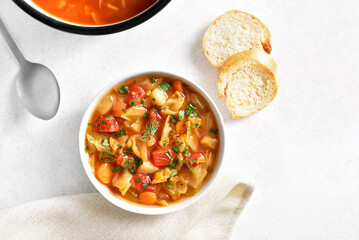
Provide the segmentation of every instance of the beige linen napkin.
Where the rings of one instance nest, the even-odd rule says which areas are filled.
[[[234,226],[253,189],[250,185],[243,183],[241,174],[237,172],[232,174],[224,170],[218,177],[215,183],[202,198],[188,208],[167,215],[149,216],[131,213],[121,209],[113,205],[97,193],[65,196],[33,202],[0,211],[0,239],[120,239],[154,239],[158,240],[181,239],[229,239]]]

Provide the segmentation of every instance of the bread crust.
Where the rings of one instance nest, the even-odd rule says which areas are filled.
[[[219,65],[212,61],[210,51],[209,53],[209,49],[207,46],[208,41],[209,37],[207,36],[207,32],[212,28],[210,27],[217,25],[218,22],[229,15],[241,14],[245,14],[249,16],[254,20],[258,22],[264,30],[264,35],[262,35],[260,41],[262,45],[264,51],[270,54],[272,50],[271,43],[270,44],[271,39],[271,35],[268,29],[265,25],[265,24],[261,22],[258,18],[251,14],[242,11],[236,10],[231,10],[216,18],[211,24],[204,35],[202,42],[202,46],[204,51],[204,53],[207,59],[210,63],[211,65],[220,70],[222,66],[223,65]]]
[[[220,99],[226,96],[227,79],[225,77],[226,73],[234,68],[235,69],[239,69],[248,61],[255,61],[259,63],[261,67],[275,82],[273,92],[273,96],[267,104],[263,105],[259,108],[247,115],[238,115],[230,105],[226,102],[227,107],[232,116],[233,119],[237,119],[247,117],[252,115],[258,112],[267,106],[275,97],[277,93],[279,85],[279,78],[278,69],[277,65],[271,56],[270,56],[261,49],[252,49],[238,53],[232,56],[226,60],[222,67],[217,83],[218,91]]]

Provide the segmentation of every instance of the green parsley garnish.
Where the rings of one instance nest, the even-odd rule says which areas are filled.
[[[168,151],[167,150],[166,155],[170,160],[172,160],[172,157],[170,151]]]
[[[209,173],[211,173],[213,170],[214,169],[209,169]]]
[[[156,81],[153,75],[152,77],[152,83],[156,83],[154,82]]]
[[[103,139],[102,140],[102,145],[105,146],[109,146],[109,140]]]
[[[196,163],[197,163],[197,159],[192,159],[194,160],[190,160],[190,162],[191,164]]]
[[[148,120],[149,116],[149,112],[148,111],[144,113],[145,117],[142,117],[146,120]]]
[[[178,171],[177,170],[173,171],[170,175],[170,177],[166,180],[168,181],[174,176],[178,174]]]
[[[139,102],[142,104],[144,104],[144,100],[143,99]]]
[[[171,114],[172,122],[175,126],[176,125],[178,121],[177,118],[172,115]]]
[[[130,107],[133,107],[137,105],[137,101],[130,101],[129,104]]]
[[[110,102],[113,102],[113,97],[111,95],[109,98]]]
[[[89,123],[87,124],[90,126],[93,124]]]
[[[122,107],[122,112],[126,113],[125,109],[123,108]]]
[[[160,89],[160,90],[165,92],[166,91],[171,87],[171,83],[166,83],[158,85],[158,89]]]
[[[189,86],[187,84],[183,84],[183,86],[188,88]]]
[[[185,156],[189,156],[189,150],[187,149],[186,148],[183,152],[183,153]]]
[[[163,147],[166,147],[167,141],[166,139],[164,142],[163,140]]]
[[[137,123],[139,122],[139,119],[138,119],[134,122]]]
[[[185,111],[181,110],[180,110],[178,114],[178,116],[180,120],[181,121],[182,121],[185,115]]]
[[[210,134],[215,135],[219,134],[218,133],[218,129],[214,130],[216,129],[211,128],[210,130]]]
[[[120,172],[121,170],[121,166],[120,165],[117,167],[112,169],[112,172]]]
[[[178,164],[179,164],[177,160],[171,160],[171,162],[166,166],[171,169],[175,169]]]
[[[124,128],[120,131],[120,135],[119,136],[121,137],[126,135],[127,134]]]
[[[128,169],[130,166],[130,162],[131,161],[127,160],[126,161],[123,168],[126,169]]]
[[[119,144],[117,144],[117,146],[119,149],[123,149],[123,146]]]
[[[152,184],[153,183],[149,182],[147,183],[143,183],[142,186],[144,187],[148,186]]]
[[[88,147],[86,145],[85,149],[85,153],[89,152],[88,151]]]
[[[106,121],[101,121],[101,124],[105,125],[109,124],[105,122]]]
[[[196,108],[194,104],[188,103],[186,108],[185,113],[186,116],[190,116],[192,114],[196,116],[199,114],[195,113],[194,109],[195,110]]]
[[[119,90],[120,93],[124,94],[128,94],[129,93],[128,88],[127,86],[122,86]]]
[[[170,184],[166,186],[168,189],[173,189],[174,188],[173,185]]]
[[[139,183],[141,182],[141,178],[139,178],[135,181]]]
[[[178,155],[180,151],[179,151],[178,147],[174,145],[172,148],[172,150],[176,152]]]
[[[117,161],[117,157],[114,153],[106,151],[104,151],[103,153],[102,151],[101,161],[106,162],[112,162]]]

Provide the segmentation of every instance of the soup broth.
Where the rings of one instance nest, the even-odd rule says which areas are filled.
[[[114,23],[126,20],[135,16],[153,5],[158,0],[31,0],[37,5],[44,10],[54,16],[67,21],[79,24],[90,25],[102,25]]]
[[[89,162],[98,181],[105,185],[111,193],[132,203],[155,206],[166,206],[183,200],[196,194],[211,176],[216,167],[219,151],[219,137],[217,121],[207,101],[191,87],[186,85],[182,81],[165,76],[141,76],[129,80],[117,86],[110,91],[98,102],[89,119],[85,139],[86,151],[89,157]]]

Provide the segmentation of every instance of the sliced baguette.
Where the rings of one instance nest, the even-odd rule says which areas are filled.
[[[270,54],[271,50],[271,46],[270,42],[271,36],[269,31],[265,25],[258,19],[254,16],[250,14],[236,10],[231,10],[220,16],[213,22],[207,30],[203,38],[203,46],[204,52],[209,62],[215,67],[219,69],[229,57],[235,54],[246,50],[260,48]]]
[[[267,106],[275,97],[279,86],[279,77],[277,71],[277,66],[273,58],[262,50],[258,49],[252,49],[236,54],[231,57],[223,64],[217,85],[220,99],[226,96],[226,104],[233,119],[243,118],[253,115]]]

